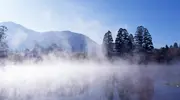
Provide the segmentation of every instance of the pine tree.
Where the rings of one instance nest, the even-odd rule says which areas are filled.
[[[103,43],[104,51],[106,56],[110,56],[110,52],[114,51],[113,50],[113,41],[112,34],[109,30],[107,33],[106,32],[103,39]]]
[[[173,46],[174,48],[178,48],[178,43],[175,42]]]
[[[117,52],[121,54],[128,53],[132,50],[133,46],[134,38],[133,40],[133,35],[131,34],[130,36],[127,30],[125,29],[120,28],[117,35],[116,42],[115,40],[116,52]]]
[[[170,48],[173,48],[172,44],[171,46],[170,44]]]
[[[123,46],[124,44],[123,48],[124,46],[123,50],[124,54],[126,51],[126,54],[129,50],[129,41],[130,43],[129,35],[128,31],[125,29],[123,29]]]
[[[143,26],[139,26],[138,28],[137,26],[137,31],[136,31],[134,39],[135,39],[136,51],[141,52],[143,48],[142,45],[143,45],[143,41],[144,27]]]
[[[122,50],[124,44],[123,43],[123,30],[124,29],[120,28],[117,35],[115,42],[115,49],[117,53],[122,53],[122,52],[123,48]]]
[[[167,44],[165,47],[168,51],[169,48]]]
[[[134,38],[132,34],[131,33],[128,37],[130,41],[129,40],[128,46],[129,44],[129,51],[133,51],[134,47]]]
[[[149,32],[146,28],[144,28],[143,41],[143,48],[145,52],[152,52],[153,48],[154,49],[153,45],[152,38]]]
[[[7,55],[8,50],[8,46],[6,42],[6,36],[5,32],[8,30],[6,26],[0,26],[0,56],[2,57],[6,57]]]

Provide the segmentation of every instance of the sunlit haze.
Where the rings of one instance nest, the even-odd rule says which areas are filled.
[[[0,0],[0,100],[180,100],[180,36],[179,32],[180,26],[180,1],[176,0]]]

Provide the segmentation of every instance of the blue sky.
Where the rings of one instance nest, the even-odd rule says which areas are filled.
[[[134,34],[137,26],[142,25],[147,28],[148,28],[153,37],[154,45],[157,47],[163,46],[166,44],[171,44],[176,41],[180,43],[180,31],[179,33],[180,25],[180,1],[176,0],[5,0],[7,1],[3,1],[0,5],[2,9],[0,9],[0,21],[12,21],[23,25],[31,29],[38,31],[59,30],[59,31],[66,30],[70,30],[76,32],[82,33],[88,36],[97,42],[101,44],[104,33],[108,31],[106,30],[111,30],[115,38],[117,31],[120,27],[128,29],[129,33]]]

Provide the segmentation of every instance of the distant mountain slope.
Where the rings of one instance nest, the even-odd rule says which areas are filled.
[[[36,43],[37,43],[42,46],[46,48],[47,47],[54,43],[61,47],[62,48],[69,51],[79,52],[83,52],[87,50],[88,47],[88,50],[92,49],[92,50],[98,46],[97,43],[92,40],[88,37],[82,34],[76,33],[69,31],[57,31],[41,32],[37,32],[26,28],[21,25],[11,22],[2,22],[0,25],[3,25],[7,27],[8,29],[7,34],[7,38],[8,44],[10,48],[10,49],[17,50],[23,50],[27,48],[32,49]]]

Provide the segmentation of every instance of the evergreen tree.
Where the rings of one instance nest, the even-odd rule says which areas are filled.
[[[171,46],[170,44],[170,48],[173,48],[172,44]]]
[[[6,26],[0,26],[0,56],[2,57],[6,57],[7,56],[8,46],[6,42],[6,36],[5,32],[8,30]]]
[[[153,48],[154,49],[153,45],[152,38],[149,32],[146,28],[144,28],[143,41],[143,48],[145,52],[152,52]]]
[[[175,42],[173,46],[174,48],[178,48],[178,43]]]
[[[167,44],[165,47],[168,51],[169,48]]]
[[[134,39],[132,34],[129,35],[128,31],[125,29],[120,28],[118,32],[117,37],[115,42],[116,52],[117,52],[121,54],[130,52],[133,48],[133,45]]]
[[[134,39],[135,39],[136,51],[141,52],[143,48],[142,45],[143,45],[143,41],[144,27],[143,26],[139,26],[138,28],[137,26],[137,31],[136,31]]]
[[[117,35],[115,42],[115,49],[117,53],[122,53],[123,43],[123,30],[124,29],[120,28]]]
[[[165,51],[164,55],[166,56],[164,56],[167,63],[170,63],[168,62],[172,59],[169,57],[169,48],[167,44],[165,47]]]
[[[130,48],[129,43],[130,43],[129,34],[127,30],[125,29],[123,29],[123,46],[124,44],[123,49],[123,53],[127,52],[126,53],[128,52]]]
[[[103,44],[105,55],[108,56],[111,54],[109,53],[113,51],[113,41],[112,34],[109,30],[107,33],[105,33],[103,40]]]
[[[129,51],[133,51],[134,47],[134,38],[132,34],[131,33],[128,37],[130,41],[129,40],[128,46],[129,44]]]

